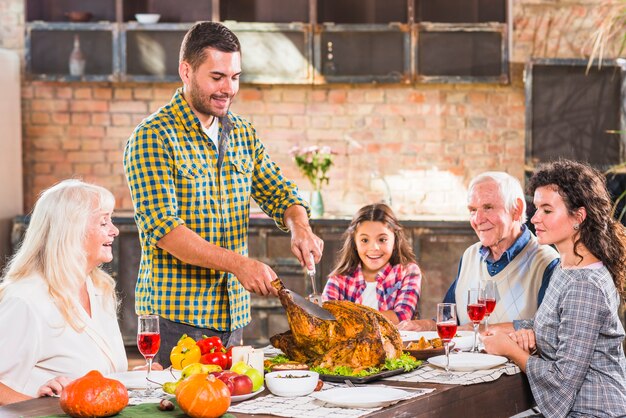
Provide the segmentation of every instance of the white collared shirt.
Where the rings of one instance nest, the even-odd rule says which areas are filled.
[[[78,332],[65,322],[59,310],[48,293],[47,283],[38,275],[33,275],[9,287],[0,303],[0,382],[19,392],[36,397],[37,390],[47,381],[58,376],[66,376],[72,379],[82,376],[92,370],[99,370],[103,375],[127,370],[128,364],[121,334],[115,312],[105,308],[105,302],[99,290],[95,289],[90,278],[86,279],[91,308],[91,317],[80,307],[81,317],[86,325],[82,332]]]
[[[218,151],[219,153],[219,129],[218,118],[214,116],[212,124],[207,128],[203,126],[202,125],[202,129],[204,132],[214,144]]]

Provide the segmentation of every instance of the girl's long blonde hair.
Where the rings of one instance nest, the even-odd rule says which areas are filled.
[[[80,318],[78,297],[80,288],[85,282],[87,275],[91,276],[94,286],[102,292],[108,304],[106,308],[115,311],[118,305],[115,289],[115,280],[98,266],[91,272],[86,272],[87,258],[85,243],[89,218],[96,211],[103,210],[109,212],[114,208],[114,197],[107,189],[75,179],[63,181],[42,192],[31,214],[29,225],[19,248],[6,267],[4,278],[0,286],[0,301],[7,289],[15,283],[34,274],[40,274],[48,285],[48,292],[69,325],[79,332],[85,325]]]

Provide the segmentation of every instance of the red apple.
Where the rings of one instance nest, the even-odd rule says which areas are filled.
[[[214,372],[210,373],[218,379],[225,383],[231,395],[233,395],[234,389],[234,383],[230,380],[233,376],[234,377],[239,375],[235,373],[230,371],[220,371],[218,372]]]
[[[248,394],[252,392],[253,384],[251,378],[245,375],[238,375],[232,377],[228,380],[233,383],[234,388],[231,394],[236,396],[239,395],[243,395]]]
[[[212,372],[211,374],[215,376],[217,378],[223,381],[224,381],[230,378],[231,377],[237,376],[239,374],[229,371],[221,371],[217,372]]]

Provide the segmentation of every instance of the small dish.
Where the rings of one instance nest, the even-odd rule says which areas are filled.
[[[65,13],[65,15],[68,19],[69,21],[74,22],[87,22],[91,20],[92,16],[93,16],[91,12],[83,11],[70,11]]]
[[[412,356],[417,360],[423,360],[440,355],[445,354],[445,347],[433,348],[429,349],[417,350],[413,350],[406,348],[410,343],[405,344],[404,352],[408,353]],[[449,345],[450,352],[454,349],[455,343],[451,342]]]
[[[265,375],[265,383],[272,394],[283,397],[292,397],[305,396],[313,392],[317,385],[319,380],[319,373],[307,370],[292,370],[288,371],[270,372]]]
[[[158,22],[160,18],[160,14],[148,13],[138,13],[140,14],[135,14],[135,17],[138,22],[144,24],[153,24]]]

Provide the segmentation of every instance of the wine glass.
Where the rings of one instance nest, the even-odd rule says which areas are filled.
[[[449,368],[449,344],[455,335],[457,330],[457,317],[456,304],[452,303],[439,303],[437,306],[437,311],[436,322],[437,332],[444,344],[446,359],[446,377],[450,377]]]
[[[484,302],[484,290],[481,288],[472,288],[468,290],[467,309],[468,316],[473,323],[474,335],[474,341],[473,346],[470,352],[479,352],[478,347],[478,328],[486,313],[486,306]]]
[[[489,332],[488,331],[488,322],[490,314],[494,311],[496,305],[497,295],[497,289],[496,284],[494,280],[482,280],[484,295],[484,302],[486,307],[485,320],[485,333]]]
[[[152,394],[153,389],[150,385],[150,374],[152,366],[152,362],[159,349],[160,345],[159,317],[156,315],[140,315],[138,319],[137,344],[140,352],[143,355],[147,362],[147,382],[145,394],[147,396]]]

